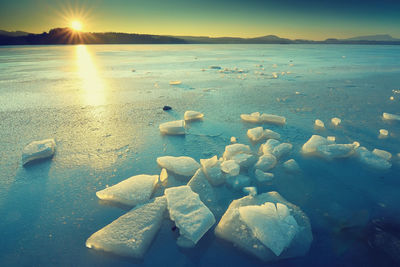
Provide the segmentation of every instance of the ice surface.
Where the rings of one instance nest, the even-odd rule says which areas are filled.
[[[393,114],[387,113],[383,113],[383,119],[388,120],[400,121],[400,115]]]
[[[264,261],[269,261],[300,256],[306,254],[312,242],[312,235],[310,223],[308,217],[296,206],[288,202],[276,192],[269,192],[254,196],[248,196],[232,201],[228,208],[215,229],[215,232],[218,237],[233,243],[237,247],[255,256]],[[297,233],[293,238],[289,246],[278,256],[258,239],[252,230],[240,217],[239,208],[249,206],[259,206],[267,202],[281,203],[287,206],[291,216],[293,217],[299,227]],[[278,209],[276,213],[284,217],[287,211],[283,209]],[[263,231],[268,229],[262,228]],[[256,222],[263,223],[257,220]]]
[[[179,175],[187,177],[192,177],[195,173],[200,167],[200,164],[196,162],[193,158],[185,156],[176,157],[172,156],[165,156],[161,157],[158,157],[157,160],[158,165],[163,168],[167,169],[167,170]]]
[[[239,174],[240,170],[240,165],[234,160],[226,160],[221,163],[221,170],[226,173],[230,175],[231,176],[235,176]]]
[[[237,175],[239,176],[235,176],[229,177],[227,178],[226,182],[228,185],[228,186],[237,191],[238,191],[244,187],[249,186],[251,182],[251,181],[250,177],[243,175]]]
[[[391,163],[387,160],[370,151],[364,147],[359,147],[355,149],[359,157],[360,162],[361,162],[375,169],[382,170],[386,170],[391,168]]]
[[[277,161],[275,156],[271,154],[265,154],[261,156],[260,157],[254,167],[263,171],[267,171],[271,169],[276,166]]]
[[[269,182],[273,180],[274,176],[274,174],[273,173],[265,172],[262,171],[258,169],[256,169],[255,172],[255,179],[256,177],[257,181],[262,182]]]
[[[283,167],[289,172],[296,172],[300,171],[300,168],[297,162],[293,159],[291,159],[287,160],[287,161],[283,163]]]
[[[189,186],[180,186],[165,189],[165,194],[167,201],[167,205],[171,220],[173,220],[179,229],[181,235],[195,243],[197,243],[201,238],[212,226],[215,222],[215,218],[213,214],[200,199],[198,194],[194,193]]]
[[[149,200],[153,192],[155,186],[158,182],[159,175],[147,175],[143,174],[139,175],[133,176],[116,184],[112,186],[96,192],[96,196],[100,199],[110,201],[121,203],[125,205],[134,206],[138,204],[141,204]]]
[[[247,135],[251,141],[255,142],[259,141],[264,138],[264,129],[261,127],[258,127],[250,129],[247,131]]]
[[[288,247],[299,230],[298,224],[294,218],[290,213],[286,205],[279,203],[275,204],[267,201],[265,204],[259,206],[251,205],[238,208],[241,220],[243,220],[251,230],[257,239],[261,241],[266,246],[272,250],[276,256],[280,255],[284,249]]]
[[[86,242],[86,247],[102,250],[123,256],[138,258],[142,258],[151,244],[161,225],[167,205],[166,198],[164,197],[159,197],[143,205],[138,206],[120,217],[108,225],[91,235]]]
[[[315,121],[315,127],[320,128],[325,128],[325,126],[323,122],[321,120],[317,119]]]
[[[176,121],[172,121],[163,123],[159,125],[160,132],[164,134],[171,135],[184,135],[185,133],[185,121],[183,120],[178,120]]]
[[[202,169],[198,169],[195,174],[190,180],[187,185],[191,188],[193,192],[197,193],[199,196],[201,201],[215,214],[219,211],[217,205],[218,197],[217,199],[217,194],[215,190],[209,182],[206,177]]]
[[[225,182],[225,177],[221,170],[221,160],[220,162],[215,154],[215,156],[209,159],[200,159],[200,163],[203,171],[210,183],[214,185],[219,185]]]
[[[341,122],[341,119],[339,118],[335,117],[331,119],[331,121],[334,126],[338,126]]]
[[[187,121],[202,119],[205,116],[201,113],[196,111],[186,111],[184,114],[184,120]]]
[[[390,152],[383,150],[375,148],[372,152],[373,153],[378,156],[388,161],[392,158],[392,154]]]
[[[54,140],[55,139],[47,139],[39,141],[34,141],[25,146],[22,153],[22,164],[24,165],[29,162],[40,159],[43,159],[51,157],[54,153],[56,148],[56,144]]]

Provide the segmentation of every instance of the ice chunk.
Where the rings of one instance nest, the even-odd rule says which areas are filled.
[[[217,204],[217,195],[215,190],[211,185],[207,179],[204,173],[201,169],[198,169],[194,176],[190,180],[187,185],[191,188],[193,192],[197,193],[199,196],[201,201],[215,214],[216,214],[218,207],[216,206]]]
[[[257,181],[262,182],[269,182],[273,180],[274,176],[274,174],[272,173],[264,172],[258,169],[256,169],[255,172],[255,179],[256,177]]]
[[[189,186],[180,186],[165,189],[165,195],[167,199],[167,205],[171,220],[173,220],[179,229],[181,235],[190,240],[196,244],[201,238],[212,226],[215,222],[215,218],[213,214],[200,199],[198,194],[194,193]]]
[[[273,139],[268,139],[266,143],[261,145],[259,149],[259,154],[272,154],[275,147],[276,147],[281,143],[277,140]]]
[[[300,168],[297,162],[293,159],[289,159],[289,160],[283,163],[283,167],[289,172],[296,172],[300,171]]]
[[[86,242],[86,247],[102,250],[123,256],[138,258],[142,258],[151,244],[162,223],[167,204],[165,197],[158,197],[148,203],[133,209],[120,217],[108,225],[91,235]]]
[[[361,162],[371,167],[376,169],[385,170],[391,168],[391,163],[387,160],[366,149],[365,147],[359,147],[355,149],[357,153]]]
[[[201,113],[196,111],[186,111],[184,114],[184,120],[187,121],[202,119],[205,116]]]
[[[293,147],[292,144],[288,143],[281,143],[273,148],[272,153],[276,158],[280,158],[286,155],[291,151]]]
[[[286,205],[279,203],[275,204],[267,201],[265,204],[258,206],[252,205],[239,208],[240,219],[244,221],[251,230],[257,239],[261,241],[266,246],[272,250],[276,256],[280,255],[284,249],[288,247],[299,230],[299,226],[293,216],[292,217]]]
[[[315,119],[315,127],[318,128],[325,128],[324,124],[321,120],[317,119],[316,121]]]
[[[375,148],[372,152],[373,153],[378,156],[388,161],[392,158],[392,154],[389,152],[384,150],[378,149]]]
[[[309,155],[316,154],[317,152],[317,148],[322,145],[327,145],[332,144],[332,142],[321,136],[317,135],[312,135],[310,139],[302,146],[302,153],[305,154]]]
[[[280,139],[280,134],[269,129],[265,129],[264,132],[264,137],[268,139]]]
[[[184,135],[185,133],[185,121],[183,120],[178,120],[176,121],[172,121],[163,123],[159,125],[160,132],[164,134],[171,135]]]
[[[264,129],[261,127],[257,127],[255,128],[250,129],[247,131],[247,135],[251,141],[256,142],[264,138]]]
[[[223,161],[221,164],[221,170],[226,173],[230,175],[231,176],[236,176],[239,174],[240,170],[240,165],[234,160],[226,160],[228,161]]]
[[[326,139],[331,142],[335,142],[336,141],[336,137],[334,136],[327,136],[327,138]]]
[[[225,147],[225,150],[223,154],[223,158],[224,160],[228,160],[232,159],[235,155],[244,153],[246,154],[250,154],[251,152],[250,148],[248,145],[240,144],[233,144]]]
[[[160,183],[165,184],[167,182],[168,176],[167,170],[164,168],[162,168],[159,179]]]
[[[203,171],[210,183],[214,185],[219,185],[225,182],[225,178],[221,170],[221,163],[218,159],[216,155],[215,156],[209,159],[200,159],[200,163]]]
[[[380,135],[379,133],[379,138],[386,138],[390,135],[389,134],[388,130],[384,129],[380,129],[379,131]]]
[[[230,141],[233,145],[233,143],[237,143],[237,141],[236,137],[233,137],[233,135],[230,139]]]
[[[179,175],[187,177],[192,177],[195,173],[200,167],[200,164],[196,162],[193,158],[185,156],[178,157],[170,156],[165,156],[157,158],[157,162],[160,167],[167,169],[167,170]]]
[[[153,192],[155,186],[158,182],[159,175],[147,175],[143,174],[139,175],[133,176],[116,184],[112,186],[96,192],[96,196],[100,199],[110,201],[121,203],[125,205],[134,206],[138,204],[141,204],[149,200]]]
[[[56,146],[54,139],[47,139],[39,141],[34,141],[29,144],[23,149],[22,156],[22,164],[24,165],[29,162],[40,159],[44,159],[53,156]]]
[[[271,154],[265,154],[261,156],[255,165],[255,168],[259,169],[263,171],[267,171],[271,169],[276,166],[277,161],[275,156]]]
[[[249,167],[254,164],[257,160],[255,156],[251,154],[247,154],[241,153],[243,154],[238,154],[232,157],[233,160],[242,167],[248,168]]]
[[[243,192],[249,195],[250,196],[256,196],[257,194],[257,188],[253,186],[249,187],[245,187],[243,188]]]
[[[250,177],[243,175],[237,175],[239,176],[229,177],[227,178],[226,182],[228,185],[230,187],[237,191],[245,187],[250,185]]]
[[[247,196],[237,200],[232,201],[227,210],[216,227],[215,232],[218,237],[231,242],[236,246],[264,261],[272,261],[305,255],[309,249],[312,241],[312,234],[309,220],[305,214],[296,206],[288,202],[284,199],[276,192],[270,192],[251,197],[253,196]],[[279,215],[284,217],[290,210],[290,216],[293,216],[298,226],[299,230],[290,243],[290,245],[278,256],[258,239],[250,228],[240,217],[239,207],[258,206],[267,202],[281,203],[287,206],[288,210],[277,208],[277,212]]]
[[[259,123],[260,121],[260,113],[256,112],[255,113],[249,114],[241,114],[240,116],[243,121],[254,123]]]
[[[318,155],[323,157],[327,159],[344,158],[351,156],[354,152],[355,145],[351,144],[331,144],[329,145],[321,145],[317,147],[317,151]]]
[[[386,120],[391,120],[400,121],[400,115],[393,114],[387,113],[383,113],[383,119]]]
[[[180,85],[182,82],[178,80],[174,81],[170,81],[169,84],[172,85]]]
[[[341,123],[341,119],[336,117],[335,117],[331,119],[331,123],[335,126],[337,126]]]
[[[274,124],[283,125],[286,123],[286,119],[285,117],[271,114],[263,114],[261,115],[260,116],[260,121],[264,123],[270,123]]]

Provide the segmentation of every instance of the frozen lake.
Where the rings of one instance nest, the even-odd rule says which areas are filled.
[[[316,45],[95,45],[91,46],[28,46],[0,48],[0,229],[2,235],[0,245],[0,266],[130,266],[214,266],[221,264],[228,266],[263,266],[262,262],[236,248],[232,244],[215,237],[213,230],[209,231],[193,249],[180,249],[176,244],[176,233],[170,230],[174,223],[164,219],[161,229],[142,261],[133,260],[86,248],[85,241],[90,235],[124,214],[128,210],[98,201],[95,192],[137,174],[160,174],[156,161],[157,157],[167,155],[192,157],[198,161],[216,155],[221,156],[232,135],[256,151],[261,143],[253,144],[246,135],[248,129],[259,126],[241,121],[240,114],[256,112],[276,114],[286,117],[286,126],[260,124],[281,134],[281,140],[293,144],[293,150],[287,158],[295,158],[302,171],[294,175],[286,172],[279,166],[270,171],[276,175],[273,184],[259,187],[259,192],[277,191],[290,202],[300,207],[310,218],[314,239],[307,256],[270,263],[271,266],[390,266],[394,262],[384,251],[369,248],[363,225],[357,225],[357,214],[367,214],[369,219],[384,218],[400,228],[400,123],[382,120],[382,112],[400,114],[400,46]],[[391,169],[383,171],[368,168],[355,157],[330,161],[315,157],[306,157],[300,153],[301,147],[313,134],[336,137],[336,143],[352,143],[356,141],[371,151],[376,148],[392,152]],[[55,156],[50,160],[23,167],[21,163],[21,151],[30,141],[54,138],[57,144]],[[183,118],[185,110],[195,110],[204,113],[204,120],[188,124],[186,136],[162,136],[158,128],[160,123]],[[326,130],[314,129],[315,119],[323,120]],[[329,121],[334,117],[342,118],[341,124],[335,128]],[[378,138],[380,128],[390,131],[388,138]],[[355,235],[340,231],[346,226],[355,228]],[[170,81],[181,81],[180,86],[169,85]],[[161,110],[165,104],[173,108],[167,112]],[[235,199],[246,195],[237,191]],[[221,70],[209,66],[221,66]]]

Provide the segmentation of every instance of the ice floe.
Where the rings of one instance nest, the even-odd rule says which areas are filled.
[[[159,125],[159,129],[161,133],[169,135],[184,135],[185,133],[185,121],[183,120],[178,120],[176,121],[172,121],[163,123]]]
[[[266,143],[261,145],[259,151],[260,153],[265,155],[267,154],[271,154],[275,156],[276,158],[280,158],[286,155],[292,150],[293,146],[292,144],[288,143],[282,143],[275,139],[269,139]]]
[[[200,199],[198,194],[194,193],[189,186],[179,186],[165,189],[165,194],[167,201],[167,205],[170,217],[179,229],[180,234],[191,241],[196,244],[207,231],[212,227],[215,222],[215,218],[213,214]]]
[[[392,158],[392,154],[390,152],[383,150],[375,148],[372,152],[373,153],[378,156],[388,161]]]
[[[204,116],[204,114],[200,112],[194,111],[189,111],[191,110],[184,112],[184,119],[185,121],[198,120],[203,118]]]
[[[382,139],[382,138],[386,138],[390,135],[389,134],[388,130],[384,129],[380,129],[379,131],[379,135],[378,137]]]
[[[249,186],[251,187],[245,187],[243,188],[243,192],[250,196],[256,196],[257,194],[257,188],[253,186]]]
[[[400,121],[400,115],[393,114],[387,113],[383,113],[383,119],[386,120]]]
[[[221,163],[221,170],[227,174],[231,176],[235,176],[239,174],[240,170],[240,165],[234,160],[226,160]]]
[[[275,167],[277,161],[275,156],[271,154],[265,154],[261,156],[260,156],[258,160],[255,165],[255,168],[259,169],[265,172]]]
[[[372,168],[380,170],[386,170],[390,168],[392,166],[390,162],[384,158],[377,154],[370,151],[364,147],[358,147],[356,149],[360,162]]]
[[[241,154],[250,154],[252,153],[250,147],[247,145],[236,143],[237,144],[232,144],[225,147],[225,150],[223,154],[223,158],[224,160],[228,160],[233,159],[234,156]]]
[[[89,248],[97,249],[113,253],[118,255],[137,258],[142,258],[151,244],[161,225],[167,205],[166,197],[159,197],[154,199],[150,202],[135,208],[120,217],[108,225],[91,235],[86,242],[86,246]]]
[[[261,114],[258,112],[253,112],[255,113],[247,114],[241,114],[240,116],[243,121],[254,123],[269,123],[282,125],[286,123],[286,119],[285,117],[271,114]]]
[[[322,121],[318,119],[316,119],[315,122],[315,124],[314,124],[317,129],[321,129],[325,128],[325,126],[323,122],[324,121]]]
[[[34,141],[25,146],[22,152],[22,163],[23,165],[27,164],[27,163],[35,160],[48,158],[52,157],[55,152],[56,146],[54,139],[44,139],[46,140]]]
[[[214,185],[219,185],[225,182],[225,177],[223,174],[221,170],[221,161],[219,160],[218,159],[216,155],[215,156],[209,159],[200,159],[200,163],[203,171],[210,183]]]
[[[258,169],[256,169],[255,172],[255,177],[257,181],[262,182],[269,182],[273,180],[274,176],[274,173],[264,172]]]
[[[186,177],[192,177],[195,173],[200,167],[200,164],[193,159],[193,158],[185,156],[176,157],[172,156],[165,156],[161,157],[158,157],[157,160],[158,165],[163,168],[167,169],[167,170],[179,175]]]
[[[288,202],[276,192],[270,192],[254,196],[248,196],[232,201],[228,208],[215,229],[215,232],[218,237],[233,243],[237,247],[255,256],[264,261],[269,261],[300,256],[306,254],[312,241],[312,235],[310,223],[308,217],[296,206]],[[260,207],[266,203],[271,203],[260,211],[259,208],[245,208],[248,207]],[[283,204],[287,209],[282,206],[276,209],[271,207],[278,203]]]
[[[158,182],[159,176],[157,175],[147,175],[143,174],[139,175],[133,176],[114,185],[106,188],[102,190],[95,192],[97,197],[102,200],[117,202],[126,205],[133,206],[144,203],[149,200],[153,192],[155,186]]]
[[[256,127],[251,129],[250,128],[247,132],[247,135],[251,141],[256,142],[257,142],[265,138],[270,139],[278,139],[280,138],[280,134],[273,131],[269,129],[265,129],[265,130],[261,127]]]
[[[182,84],[182,82],[178,80],[174,81],[170,81],[169,84],[172,85],[178,85]]]
[[[284,167],[286,171],[295,173],[296,172],[300,171],[300,168],[297,162],[293,159],[291,159],[287,160],[287,161],[283,163],[283,167]]]
[[[337,126],[341,123],[341,119],[336,117],[335,117],[331,119],[331,123],[335,126]]]

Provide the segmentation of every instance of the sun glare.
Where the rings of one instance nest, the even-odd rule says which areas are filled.
[[[81,31],[82,29],[82,23],[80,21],[74,20],[76,21],[72,21],[71,24],[71,28],[76,31]]]

